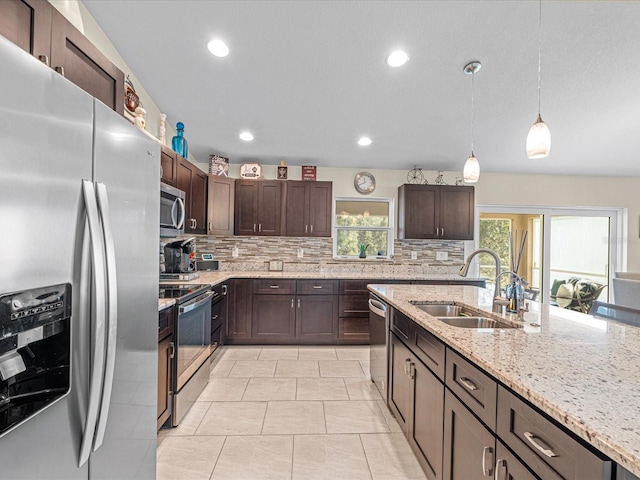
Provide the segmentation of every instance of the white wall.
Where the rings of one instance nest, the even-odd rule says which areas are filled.
[[[640,178],[533,175],[494,173],[482,173],[476,188],[476,203],[487,205],[548,206],[596,207],[627,208],[628,236],[625,243],[627,247],[627,271],[640,271]],[[68,0],[48,0],[81,31],[132,80],[147,112],[147,130],[158,138],[160,108],[156,105],[82,3]],[[353,178],[361,169],[318,167],[317,180],[330,180],[334,182],[333,188],[334,196],[359,196],[353,186]],[[371,169],[377,181],[377,187],[372,196],[397,198],[397,187],[406,182],[408,170],[387,170]],[[276,166],[264,166],[262,177],[276,179]],[[289,179],[300,179],[301,167],[289,166]],[[461,172],[445,172],[445,180],[452,185]],[[230,176],[239,177],[239,165],[233,163],[230,167]],[[175,134],[171,119],[167,120],[167,139]],[[425,170],[425,179],[433,183],[437,174]],[[208,172],[208,159],[201,159],[205,162],[196,163],[203,171]],[[562,161],[545,159],[540,162]],[[460,159],[461,168],[464,159]],[[190,154],[190,160],[195,160]]]

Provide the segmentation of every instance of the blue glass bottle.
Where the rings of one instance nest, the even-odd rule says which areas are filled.
[[[176,124],[177,133],[172,139],[172,149],[183,157],[188,159],[188,143],[184,135],[184,125],[181,121]]]

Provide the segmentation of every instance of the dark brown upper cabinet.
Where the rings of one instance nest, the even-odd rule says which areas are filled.
[[[207,234],[214,234],[233,235],[234,223],[234,206],[235,180],[232,178],[208,174],[208,193],[207,216]]]
[[[474,233],[474,221],[475,191],[473,186],[422,185],[405,184],[399,187],[398,196],[398,239],[433,239],[456,240],[472,240]]]
[[[286,235],[302,237],[331,237],[332,203],[332,182],[286,181]]]
[[[60,13],[45,0],[1,0],[0,5],[0,33],[32,55],[51,67],[91,95],[122,115],[124,114],[124,74]]]
[[[161,181],[172,186],[177,187],[178,155],[169,146],[163,145],[161,147]]]
[[[265,236],[270,235],[277,236],[283,232],[282,222],[283,216],[282,208],[283,182],[275,180],[246,180],[240,179],[235,181],[234,230],[235,235],[252,235]]]
[[[185,159],[181,155],[177,155],[178,162],[177,169],[177,188],[185,192],[185,234],[202,233],[206,233],[207,184],[207,174],[205,173],[192,163]]]

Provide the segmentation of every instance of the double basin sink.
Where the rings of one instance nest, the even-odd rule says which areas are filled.
[[[442,322],[455,327],[480,329],[483,328],[517,328],[517,326],[509,323],[499,321],[495,319],[480,315],[477,311],[471,310],[463,306],[452,303],[440,303],[418,302],[411,301],[411,304],[427,313]]]

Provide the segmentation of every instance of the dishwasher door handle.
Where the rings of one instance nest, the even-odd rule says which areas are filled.
[[[368,302],[369,304],[370,311],[374,313],[379,316],[384,317],[386,316],[386,305],[374,299],[370,298]]]

